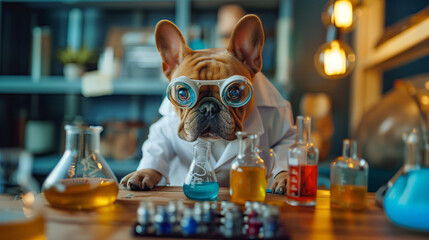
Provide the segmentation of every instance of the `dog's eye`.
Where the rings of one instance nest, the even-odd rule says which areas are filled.
[[[183,101],[185,101],[189,100],[190,96],[189,91],[185,88],[180,88],[178,91],[178,98]]]
[[[238,87],[234,86],[230,88],[228,92],[228,96],[231,100],[235,100],[239,98],[240,98],[240,89]]]

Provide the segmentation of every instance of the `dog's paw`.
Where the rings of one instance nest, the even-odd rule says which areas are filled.
[[[272,193],[279,194],[285,194],[286,192],[286,188],[287,180],[289,173],[285,171],[279,173],[275,176],[274,181],[270,187],[270,188],[272,191]]]
[[[121,180],[120,185],[128,190],[139,191],[143,190],[144,191],[153,189],[156,185],[161,179],[161,177],[162,177],[160,173],[152,169],[144,169],[131,173],[126,176]]]

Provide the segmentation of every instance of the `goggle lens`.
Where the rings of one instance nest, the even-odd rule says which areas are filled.
[[[232,107],[240,107],[246,104],[250,99],[252,94],[251,87],[247,82],[243,81],[234,81],[230,83],[223,89],[222,95],[223,101],[227,104]]]
[[[196,95],[192,87],[187,84],[183,82],[177,82],[168,88],[168,97],[171,102],[176,105],[180,107],[188,108],[192,106],[196,101]]]

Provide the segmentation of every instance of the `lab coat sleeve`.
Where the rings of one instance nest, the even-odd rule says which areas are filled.
[[[279,173],[283,171],[288,171],[288,153],[290,146],[294,144],[296,137],[296,129],[293,125],[293,116],[290,104],[288,102],[286,107],[277,108],[274,115],[272,113],[273,119],[270,130],[270,133],[271,147],[274,151],[276,156],[271,173],[271,181]]]
[[[149,132],[148,139],[144,143],[142,149],[142,158],[137,169],[137,170],[146,169],[153,169],[157,171],[162,174],[166,181],[169,182],[168,178],[170,161],[176,156],[175,152],[173,148],[171,134],[177,134],[171,127],[177,125],[177,121],[174,121],[173,117],[169,116],[164,116],[155,123],[151,125]]]

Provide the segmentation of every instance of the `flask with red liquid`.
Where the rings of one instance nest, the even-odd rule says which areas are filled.
[[[297,140],[295,144],[290,147],[288,155],[288,161],[289,175],[287,183],[287,203],[296,206],[314,206],[316,203],[317,183],[318,175],[318,150],[310,140],[311,128],[311,118],[309,117],[298,116],[296,121],[297,127]]]

